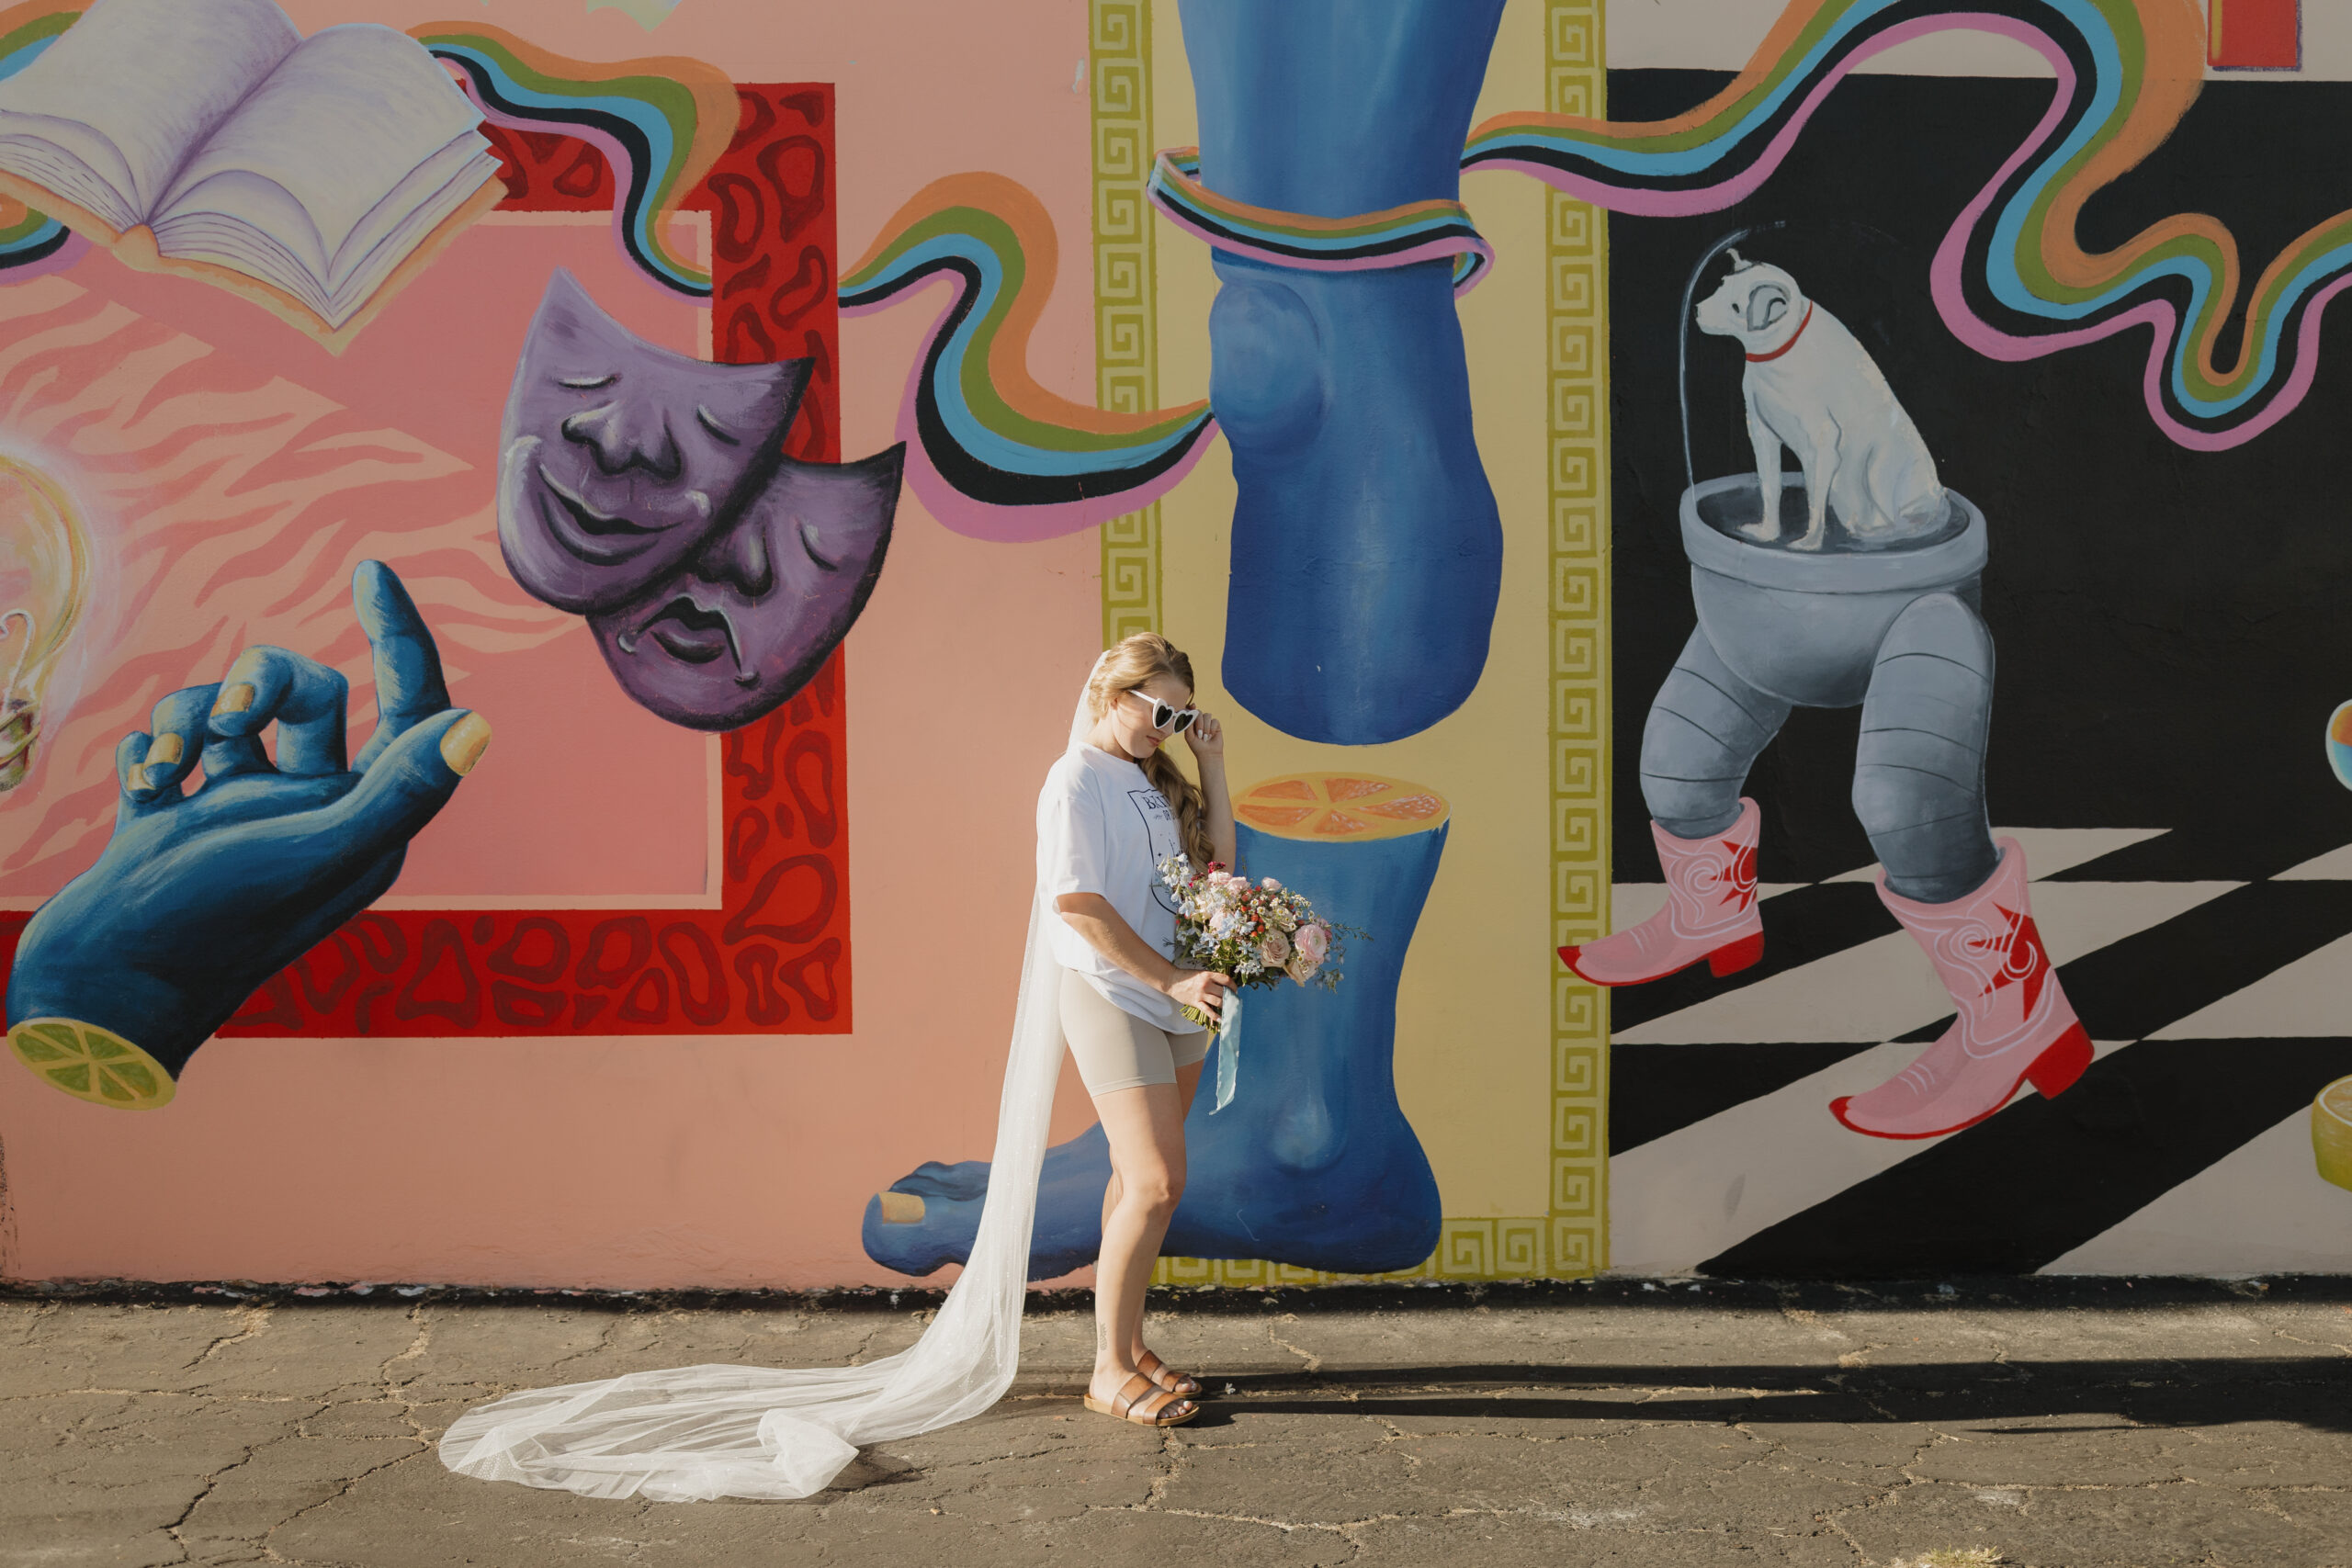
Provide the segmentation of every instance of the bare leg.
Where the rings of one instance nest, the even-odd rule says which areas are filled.
[[[1188,1097],[1175,1085],[1151,1085],[1095,1096],[1095,1105],[1107,1139],[1114,1173],[1096,1276],[1097,1356],[1090,1391],[1097,1400],[1113,1400],[1134,1375],[1145,1295],[1159,1247],[1183,1186],[1185,1168],[1182,1124]]]
[[[1178,1068],[1176,1089],[1179,1099],[1178,1123],[1181,1130],[1184,1117],[1188,1116],[1205,1063]],[[1141,1332],[1141,1311],[1139,1305],[1136,1319],[1136,1329],[1130,1353],[1137,1361],[1148,1348]],[[1106,1236],[1112,1204],[1111,1194],[1118,1190],[1118,1179],[1115,1171],[1107,1190],[1104,1209]],[[1154,1258],[1159,1255],[1155,1247]],[[1171,1375],[1164,1371],[1163,1377]]]

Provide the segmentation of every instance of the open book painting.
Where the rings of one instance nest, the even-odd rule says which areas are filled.
[[[379,24],[339,24],[303,39],[274,0],[98,0],[38,59],[0,85],[0,191],[59,219],[133,265],[195,273],[246,295],[336,347],[447,237],[493,206],[503,191],[479,113],[423,46]]]

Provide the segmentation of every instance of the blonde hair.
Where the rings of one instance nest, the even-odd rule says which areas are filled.
[[[1189,693],[1196,688],[1190,657],[1158,634],[1137,632],[1108,649],[1097,665],[1085,693],[1089,713],[1099,722],[1121,694],[1164,675],[1181,682]],[[1148,780],[1169,802],[1178,818],[1181,844],[1196,870],[1205,871],[1216,854],[1206,827],[1205,801],[1201,791],[1164,745],[1139,764]]]

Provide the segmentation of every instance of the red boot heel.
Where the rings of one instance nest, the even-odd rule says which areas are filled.
[[[1881,899],[1925,952],[1956,1010],[1951,1027],[1903,1071],[1864,1094],[1839,1099],[1831,1111],[1848,1127],[1871,1136],[1902,1139],[1939,1137],[1975,1125],[1998,1111],[2030,1083],[2045,1099],[2053,1098],[2078,1080],[2094,1057],[2091,1041],[2073,1010],[2030,913],[2029,875],[2020,844],[2007,839],[1996,841],[2001,856],[1993,875],[1973,893],[1936,906],[1896,896],[1879,874]]]
[[[2074,1085],[2091,1064],[2094,1055],[2092,1042],[2078,1021],[2043,1052],[2028,1069],[2026,1077],[2044,1099],[2053,1098]]]
[[[1666,882],[1666,905],[1640,923],[1589,942],[1559,948],[1560,959],[1587,983],[1611,987],[1650,983],[1706,962],[1718,978],[1755,964],[1762,953],[1762,924],[1757,903],[1755,860],[1761,814],[1754,801],[1742,798],[1740,815],[1725,832],[1706,839],[1680,840],[1655,821],[1650,825]]]
[[[1712,975],[1720,978],[1746,970],[1761,961],[1764,950],[1764,935],[1758,932],[1718,949],[1709,955],[1707,962]]]

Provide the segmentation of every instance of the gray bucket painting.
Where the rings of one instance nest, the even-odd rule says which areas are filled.
[[[1762,544],[1738,532],[1761,519],[1760,486],[1754,473],[1713,479],[1684,491],[1679,509],[1682,543],[1690,564],[1693,602],[1707,637],[1729,669],[1760,691],[1799,706],[1846,707],[1862,703],[1885,634],[1905,607],[1926,594],[1949,592],[1977,609],[1980,580],[1987,557],[1986,520],[1976,506],[1949,490],[1946,517],[1937,527],[1884,544],[1857,538],[1833,521],[1827,542],[1818,552],[1792,551],[1787,543],[1803,530],[1806,496],[1792,474],[1781,491],[1783,527],[1780,540]]]

